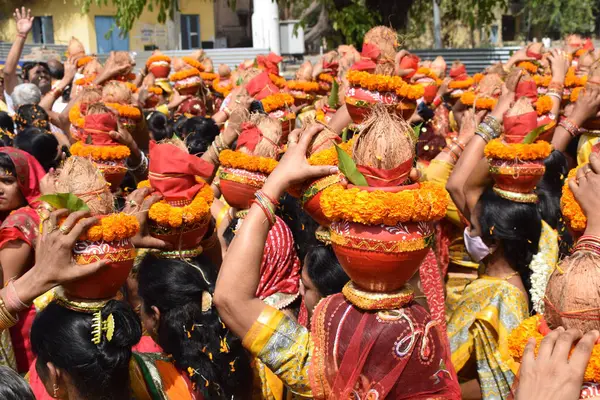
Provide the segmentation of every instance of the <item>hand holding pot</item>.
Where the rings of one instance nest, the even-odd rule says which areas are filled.
[[[138,234],[131,239],[132,244],[137,248],[148,248],[165,250],[169,250],[173,247],[168,243],[150,235],[148,224],[148,215],[150,207],[157,202],[161,200],[161,196],[155,194],[151,194],[151,188],[140,188],[131,193],[126,200],[126,205],[123,212],[130,214],[134,214],[138,220],[140,227]]]
[[[596,84],[588,84],[580,93],[576,102],[571,118],[574,123],[580,126],[589,119],[594,117],[597,115],[600,104],[600,87]]]

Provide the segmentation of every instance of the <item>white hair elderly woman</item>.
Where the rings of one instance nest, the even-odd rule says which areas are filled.
[[[20,106],[30,104],[38,104],[41,99],[41,92],[39,88],[34,84],[30,83],[24,83],[16,86],[11,95],[12,103],[12,108],[16,111]]]

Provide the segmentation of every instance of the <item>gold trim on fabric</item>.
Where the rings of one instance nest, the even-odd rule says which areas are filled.
[[[365,291],[357,286],[350,280],[344,287],[342,291],[343,294],[348,301],[357,307],[364,310],[387,310],[400,308],[411,302],[414,298],[414,289],[408,285],[398,291],[386,293],[378,293]]]

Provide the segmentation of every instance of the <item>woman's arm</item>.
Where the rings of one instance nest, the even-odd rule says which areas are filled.
[[[584,90],[581,91],[577,100],[572,113],[569,117],[562,121],[556,129],[552,141],[553,147],[561,152],[565,152],[571,140],[580,134],[579,129],[587,120],[597,115],[600,105],[600,87],[596,84],[587,84]]]
[[[22,7],[20,11],[17,7],[13,15],[15,19],[17,28],[17,33],[6,60],[3,71],[4,77],[4,89],[7,94],[11,95],[14,89],[18,85],[17,68],[18,62],[21,56],[26,40],[28,34],[32,28],[34,18],[31,14],[31,10]]]
[[[270,227],[264,212],[257,203],[253,203],[241,227],[238,231],[227,252],[218,277],[214,297],[214,302],[224,323],[239,337],[244,337],[267,305],[255,296],[260,278],[260,268],[265,244]],[[308,179],[336,173],[338,167],[320,166],[310,166],[306,159],[306,152],[311,140],[323,127],[315,125],[303,133],[298,143],[297,138],[301,131],[296,130],[291,133],[288,143],[288,150],[275,169],[264,184],[262,192],[272,199],[279,199],[288,188],[292,185],[303,182]]]
[[[16,240],[7,243],[0,251],[0,264],[2,268],[3,278],[3,286],[6,285],[9,280],[17,278],[24,274],[34,261],[32,248],[23,240]]]

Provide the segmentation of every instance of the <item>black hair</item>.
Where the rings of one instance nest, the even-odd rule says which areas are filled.
[[[309,216],[303,208],[300,200],[286,193],[280,199],[280,207],[277,208],[277,214],[286,224],[292,233],[298,257],[303,261],[309,248],[322,245],[316,238],[315,233],[319,225],[316,221]]]
[[[515,202],[502,198],[495,193],[492,188],[488,187],[481,196],[478,202],[478,206],[482,212],[479,218],[482,239],[488,243],[495,242],[502,247],[504,256],[513,269],[518,272],[528,293],[530,292],[531,285],[529,265],[533,257],[538,251],[539,240],[541,235],[541,214],[536,204]]]
[[[49,117],[46,111],[38,105],[31,104],[27,104],[19,107],[14,119],[18,133],[29,127],[35,127],[44,129],[50,131]]]
[[[307,252],[304,264],[309,277],[321,295],[324,297],[341,292],[344,286],[350,279],[341,266],[331,246],[322,245],[310,248]]]
[[[51,68],[49,64],[48,63],[48,67],[49,75],[54,79],[59,80],[63,79],[64,75],[64,63],[59,63],[60,67],[57,69]]]
[[[14,140],[14,146],[34,156],[47,173],[52,168],[57,168],[61,159],[59,156],[58,141],[54,135],[49,132],[39,128],[34,127],[30,127],[25,129],[16,136]]]
[[[216,399],[247,398],[251,390],[252,376],[249,357],[243,348],[240,340],[229,331],[221,321],[216,309],[212,306],[206,311],[202,311],[203,293],[207,292],[213,295],[216,271],[206,257],[200,256],[187,262],[175,259],[161,259],[149,253],[141,262],[138,274],[138,292],[143,301],[144,311],[149,314],[153,314],[152,307],[157,307],[160,312],[160,324],[157,331],[159,344],[167,354],[172,355],[176,368],[187,373],[192,370],[191,379],[197,389],[205,398]]]
[[[8,113],[0,111],[0,147],[10,147],[13,145],[13,141],[11,137],[14,133],[14,121]]]
[[[147,119],[148,128],[152,135],[152,139],[158,142],[162,140],[172,138],[173,133],[169,126],[169,121],[167,117],[163,113],[156,111],[152,111],[149,115]]]
[[[49,304],[34,320],[30,335],[33,353],[37,356],[36,371],[43,380],[48,378],[47,362],[49,362],[68,373],[77,390],[86,398],[92,400],[129,399],[129,364],[132,353],[132,347],[139,342],[142,333],[139,319],[129,305],[121,301],[111,300],[101,310],[102,321],[106,321],[111,313],[114,319],[114,333],[110,342],[103,333],[99,344],[92,343],[93,333],[93,314],[72,311],[54,302]]]
[[[187,146],[189,153],[200,156],[202,154],[206,152],[211,144],[220,133],[220,129],[212,118],[200,117],[194,117],[187,120],[183,125],[181,130]]]
[[[0,386],[0,399],[7,400],[35,400],[35,397],[30,387],[24,379],[12,369],[6,366],[0,365],[0,382],[3,382]]]
[[[22,66],[22,77],[25,81],[29,81],[29,74],[30,70],[31,70],[37,66],[41,66],[45,68],[49,75],[50,71],[48,64],[45,62],[33,61],[35,62],[25,62]]]
[[[9,155],[3,152],[0,152],[0,169],[3,169],[8,172],[13,176],[16,177],[16,168],[13,161],[12,160]]]
[[[186,122],[188,118],[183,115],[179,115],[181,116],[176,116],[171,120],[169,125],[172,127],[173,134],[177,135],[180,139],[184,139],[185,137],[183,129],[183,127]]]

